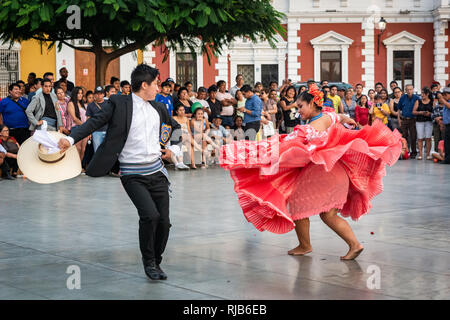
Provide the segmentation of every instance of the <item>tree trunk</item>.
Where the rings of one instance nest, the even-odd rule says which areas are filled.
[[[109,63],[110,61],[108,58],[107,54],[104,52],[102,48],[99,50],[95,50],[94,55],[95,53],[95,86],[102,86],[106,85],[105,79],[106,75],[106,71]]]

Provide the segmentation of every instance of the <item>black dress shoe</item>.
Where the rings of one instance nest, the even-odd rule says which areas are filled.
[[[160,267],[160,265],[156,265],[156,269],[158,270],[159,274],[159,279],[161,280],[165,280],[167,279],[167,275]]]
[[[159,280],[160,278],[160,274],[158,270],[155,262],[151,262],[146,265],[144,265],[144,270],[146,274],[150,279],[155,280]]]

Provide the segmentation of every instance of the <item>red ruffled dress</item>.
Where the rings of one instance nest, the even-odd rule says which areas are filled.
[[[287,233],[295,227],[294,221],[337,208],[343,216],[357,220],[369,211],[371,207],[370,199],[382,192],[382,179],[385,174],[385,165],[392,166],[398,159],[402,148],[401,135],[397,130],[393,132],[380,121],[375,121],[372,126],[366,126],[359,130],[349,130],[340,123],[337,114],[328,110],[323,112],[325,116],[331,117],[333,124],[325,131],[318,131],[309,125],[297,125],[291,134],[280,134],[259,142],[242,140],[221,147],[220,158],[220,165],[229,171],[234,182],[240,205],[247,220],[261,231],[267,230],[278,234]]]

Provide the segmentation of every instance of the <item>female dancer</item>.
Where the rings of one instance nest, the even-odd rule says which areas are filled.
[[[382,178],[385,174],[385,164],[392,165],[398,160],[401,150],[401,135],[397,130],[393,132],[380,121],[376,121],[372,126],[366,126],[359,130],[349,130],[341,124],[356,126],[355,121],[346,116],[334,113],[328,108],[322,110],[323,94],[314,84],[308,92],[301,95],[298,101],[299,113],[303,120],[308,120],[309,124],[296,126],[291,134],[277,135],[259,142],[249,141],[237,141],[222,147],[220,165],[230,171],[241,207],[246,218],[260,231],[267,230],[274,233],[286,233],[295,228],[300,245],[287,253],[294,255],[302,255],[312,251],[309,236],[309,216],[320,214],[323,221],[349,245],[349,251],[341,259],[346,260],[355,259],[363,249],[346,220],[337,216],[338,210],[344,218],[350,216],[354,221],[370,211],[370,200],[382,191]]]

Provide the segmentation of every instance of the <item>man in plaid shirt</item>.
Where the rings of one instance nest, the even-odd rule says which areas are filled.
[[[443,122],[443,106],[437,103],[434,107],[432,115],[433,125],[434,146],[435,152],[438,152],[438,145],[439,141],[444,139],[444,130],[445,128]]]

